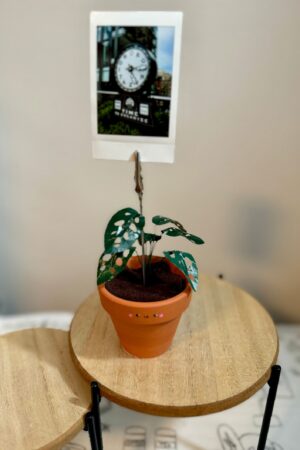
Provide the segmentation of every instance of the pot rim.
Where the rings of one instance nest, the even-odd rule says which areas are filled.
[[[185,289],[175,296],[162,300],[145,302],[128,300],[116,296],[108,291],[105,287],[105,283],[98,286],[99,291],[103,293],[106,297],[106,298],[115,303],[125,306],[137,307],[146,309],[155,307],[153,306],[161,307],[165,306],[170,305],[179,301],[184,297],[189,296],[191,289],[188,284]]]
[[[182,277],[186,283],[186,287],[178,294],[172,297],[162,300],[145,302],[139,301],[135,301],[124,299],[120,297],[116,296],[107,290],[104,282],[98,286],[99,293],[103,293],[107,299],[115,303],[125,306],[129,306],[139,308],[143,307],[145,309],[149,309],[154,307],[154,305],[158,307],[162,307],[164,306],[171,305],[187,297],[191,294],[192,290],[189,284],[184,275]],[[167,259],[162,257],[161,257],[161,259]]]

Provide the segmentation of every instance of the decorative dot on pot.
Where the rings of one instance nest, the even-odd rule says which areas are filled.
[[[164,313],[160,313],[159,316],[159,318],[163,318],[164,317]]]
[[[132,315],[134,314],[130,313],[129,312],[128,317],[132,318],[134,316]]]

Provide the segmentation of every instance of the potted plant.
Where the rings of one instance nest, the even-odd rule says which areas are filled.
[[[104,252],[100,255],[97,273],[97,282],[101,302],[105,310],[109,313],[122,345],[127,352],[139,357],[153,357],[164,353],[169,347],[171,343],[181,316],[190,303],[192,290],[196,291],[198,284],[198,271],[196,262],[191,254],[177,250],[163,251],[164,257],[154,256],[154,250],[157,243],[164,236],[181,236],[198,245],[205,243],[201,238],[190,233],[177,221],[161,215],[157,215],[152,218],[153,224],[160,228],[160,233],[149,233],[145,231],[145,218],[143,214],[143,186],[139,156],[136,151],[135,175],[136,191],[139,197],[139,211],[132,208],[125,208],[120,210],[112,216],[106,228],[104,238]]]

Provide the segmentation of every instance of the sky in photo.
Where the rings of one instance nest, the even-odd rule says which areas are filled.
[[[175,27],[158,27],[157,34],[157,54],[156,58],[157,58],[158,69],[168,73],[172,74],[173,62],[174,35],[175,31]]]

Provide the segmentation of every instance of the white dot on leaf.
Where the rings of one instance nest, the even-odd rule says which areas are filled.
[[[116,265],[120,267],[121,265],[122,267],[123,261],[121,257],[120,257],[119,256],[116,260]]]

